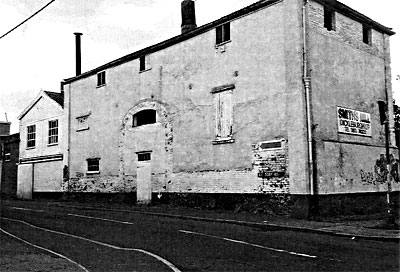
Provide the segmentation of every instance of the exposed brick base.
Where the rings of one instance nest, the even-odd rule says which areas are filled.
[[[387,212],[386,197],[386,193],[366,193],[334,195],[320,195],[312,198],[308,195],[270,194],[211,194],[189,193],[170,193],[161,195],[153,194],[151,205],[159,205],[161,204],[191,208],[228,210],[236,212],[250,212],[256,214],[283,215],[289,215],[294,218],[311,219],[318,217],[353,215],[365,215],[379,213],[383,214]],[[124,203],[134,205],[136,204],[136,193],[39,193],[37,192],[33,194],[33,200],[52,200],[73,201],[99,203]],[[395,192],[391,196],[393,203],[397,218],[399,214],[399,202],[400,192]]]
[[[292,203],[291,203],[289,194],[209,194],[187,193],[172,194],[162,194],[160,199],[157,195],[152,199],[155,204],[159,203],[194,208],[231,210],[235,212],[241,212],[243,211],[258,214],[290,214]]]

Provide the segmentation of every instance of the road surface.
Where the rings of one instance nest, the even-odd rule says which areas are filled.
[[[132,212],[97,210],[66,206],[57,206],[50,203],[29,201],[13,201],[1,205],[1,226],[2,234],[10,235],[22,243],[27,242],[50,254],[55,253],[77,267],[75,271],[399,271],[399,244],[394,242],[385,242],[362,240],[283,230],[263,230],[244,226],[170,218]]]

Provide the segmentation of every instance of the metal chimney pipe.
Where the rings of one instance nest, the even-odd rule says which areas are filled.
[[[181,4],[182,23],[181,28],[181,33],[183,34],[192,30],[196,28],[197,27],[196,22],[195,9],[195,5],[194,1],[190,0],[183,0]]]
[[[75,34],[74,32],[75,37],[76,55],[76,76],[80,75],[81,73],[81,37],[79,37],[83,34],[81,33],[76,32]]]

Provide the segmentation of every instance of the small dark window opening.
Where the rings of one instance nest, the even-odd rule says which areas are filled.
[[[326,8],[324,8],[324,27],[329,31],[335,30],[335,12]]]
[[[91,158],[87,159],[87,171],[90,172],[99,172],[99,160],[101,159],[97,158]]]
[[[265,142],[267,143],[262,143],[260,147],[263,149],[281,148],[282,147],[282,143],[280,142]]]
[[[371,44],[371,28],[369,26],[363,25],[363,42],[366,44]]]
[[[151,153],[149,152],[145,152],[147,153],[138,153],[138,161],[147,161],[151,160]]]
[[[105,79],[106,74],[105,71],[103,71],[97,74],[97,87],[101,86],[106,84],[106,77]]]
[[[230,39],[230,24],[229,22],[217,27],[216,28],[216,44],[218,44],[229,41]]]
[[[140,64],[139,72],[140,71],[145,71],[146,69],[146,60],[145,56],[141,56],[139,60]]]
[[[11,153],[9,148],[4,148],[4,161],[10,161],[11,159]]]
[[[152,124],[156,123],[156,110],[143,110],[133,115],[133,127],[141,126],[143,125]]]

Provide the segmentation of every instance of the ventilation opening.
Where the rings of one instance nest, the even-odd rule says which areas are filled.
[[[282,146],[282,142],[280,141],[275,141],[273,142],[265,142],[261,143],[260,147],[262,148],[260,149],[266,149],[281,148]]]
[[[136,127],[149,124],[153,124],[156,123],[156,110],[143,110],[133,115],[133,127]]]

